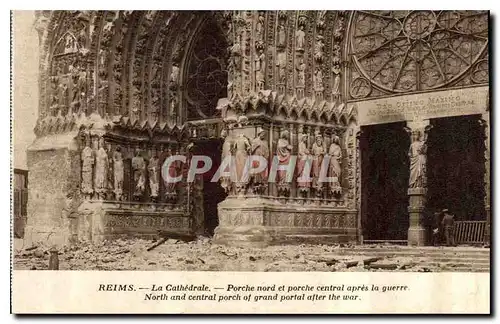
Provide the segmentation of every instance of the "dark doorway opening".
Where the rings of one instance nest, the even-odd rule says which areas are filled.
[[[215,228],[219,225],[218,218],[217,205],[228,196],[218,181],[216,182],[211,181],[213,177],[220,165],[222,152],[222,140],[218,139],[210,139],[208,140],[202,140],[196,143],[196,154],[208,156],[212,161],[212,165],[210,170],[203,174],[203,208],[205,233],[213,236]]]
[[[405,123],[392,123],[386,124],[367,126],[362,127],[362,136],[360,140],[362,178],[361,187],[362,203],[361,208],[363,240],[368,243],[372,241],[384,241],[403,242],[407,240],[407,233],[409,225],[407,188],[409,179],[408,151],[410,143],[410,138],[404,128]]]
[[[427,206],[430,212],[447,208],[455,216],[455,220],[462,221],[484,221],[486,217],[484,202],[485,192],[484,180],[485,166],[485,157],[484,130],[480,123],[481,115],[471,115],[436,119],[431,121],[433,127],[429,133],[428,144],[428,197]]]

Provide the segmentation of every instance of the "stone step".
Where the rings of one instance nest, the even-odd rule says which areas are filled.
[[[350,255],[384,255],[407,256],[427,256],[431,257],[438,256],[452,256],[457,257],[480,258],[490,258],[490,253],[474,252],[443,252],[435,251],[423,252],[401,251],[337,251],[332,251],[327,254]]]

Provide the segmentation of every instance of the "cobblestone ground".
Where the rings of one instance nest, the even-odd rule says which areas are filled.
[[[369,255],[348,254],[352,246],[340,245],[318,245],[272,246],[265,248],[247,248],[229,247],[212,244],[209,238],[203,238],[194,242],[186,243],[170,240],[150,251],[146,249],[154,244],[152,240],[133,239],[109,241],[96,245],[81,244],[69,247],[65,247],[59,250],[59,269],[64,270],[157,270],[180,271],[334,271],[409,271],[436,272],[450,270],[443,264],[430,261],[420,257],[417,262],[412,257],[398,256],[382,258],[371,264]],[[48,247],[40,246],[24,247],[22,240],[16,240],[14,247],[14,269],[19,270],[23,269],[40,270],[48,269],[49,257]]]

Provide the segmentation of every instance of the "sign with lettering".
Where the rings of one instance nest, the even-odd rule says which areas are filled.
[[[158,230],[180,230],[178,229],[187,230],[190,228],[190,221],[189,217],[181,216],[175,216],[163,214],[156,214],[152,215],[148,214],[134,215],[114,213],[110,212],[106,213],[104,225],[107,230],[111,233],[120,232],[123,230],[139,230],[142,232],[146,232],[150,231],[154,233]]]
[[[403,121],[411,121],[464,115],[481,114],[487,110],[489,90],[489,87],[475,87],[473,88],[467,88],[407,95],[380,99],[369,100],[358,102],[348,104],[349,108],[357,109],[358,115],[358,124],[362,126],[367,125],[387,123]]]

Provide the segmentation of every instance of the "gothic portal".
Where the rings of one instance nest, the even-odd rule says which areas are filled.
[[[212,235],[218,243],[263,246],[270,244],[356,242],[367,240],[396,240],[418,245],[426,244],[428,208],[452,207],[459,197],[474,195],[473,206],[454,211],[465,220],[489,220],[489,12],[477,11],[41,11],[36,14],[41,47],[39,116],[35,130],[36,139],[28,152],[30,186],[27,231],[31,237],[62,243],[83,240],[95,241],[127,235],[153,235],[159,230]],[[190,163],[177,162],[162,170],[163,161],[176,154],[192,156],[206,152],[219,163],[223,157],[233,156],[237,163],[249,155],[259,155],[287,167],[297,155],[296,165],[287,171],[277,170],[277,182],[267,182],[268,169],[245,180],[226,178],[215,184],[202,177],[173,184],[163,182],[162,171],[174,176],[186,176]],[[459,187],[468,173],[478,180],[455,192],[447,191],[445,202],[436,198],[448,182]],[[323,160],[328,160],[327,173],[334,181],[325,183],[318,180]],[[450,129],[460,131],[460,152],[454,150]],[[467,161],[464,173],[452,174],[455,161]],[[300,180],[307,167],[311,168],[311,183]],[[435,164],[442,159],[450,160],[442,170]],[[448,123],[449,118],[466,119]],[[470,129],[473,139],[462,130]]]

